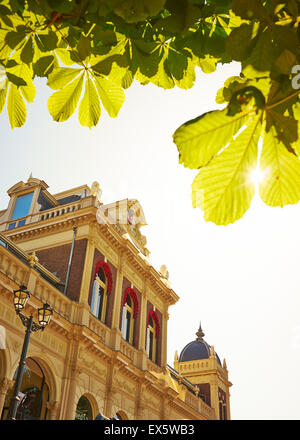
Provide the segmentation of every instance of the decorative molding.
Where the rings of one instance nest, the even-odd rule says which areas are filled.
[[[0,394],[6,394],[8,390],[12,388],[14,384],[15,381],[7,378],[8,377],[5,377],[0,379]]]

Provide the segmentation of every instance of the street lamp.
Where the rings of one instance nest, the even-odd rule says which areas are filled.
[[[17,314],[26,328],[25,336],[16,379],[13,395],[11,400],[8,418],[9,419],[15,420],[19,399],[19,394],[24,370],[29,342],[31,332],[41,330],[43,331],[50,321],[53,313],[53,311],[47,302],[42,307],[38,309],[38,318],[39,324],[37,324],[33,321],[33,317],[32,313],[28,319],[21,311],[26,305],[30,297],[30,294],[26,286],[21,285],[20,288],[14,291],[14,299],[13,299],[15,310]]]

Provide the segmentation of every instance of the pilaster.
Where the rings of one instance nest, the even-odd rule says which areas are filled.
[[[119,322],[120,312],[122,293],[123,276],[124,256],[123,251],[120,255],[119,260],[119,266],[117,274],[116,284],[115,291],[114,305],[112,317],[112,329],[118,329],[119,331]]]
[[[104,415],[107,417],[111,418],[112,416],[111,411],[112,413],[112,406],[113,386],[113,378],[115,370],[114,364],[113,366],[112,364],[110,369],[109,367],[106,383],[106,392],[104,404]]]
[[[50,420],[54,420],[58,419],[58,412],[60,408],[60,404],[58,402],[54,401],[50,401],[46,404],[48,412],[48,416],[47,419]]]
[[[88,300],[90,283],[92,274],[93,260],[95,247],[93,238],[88,239],[88,240],[85,258],[84,265],[83,275],[81,285],[79,302],[81,303],[88,304]],[[91,232],[93,233],[94,228],[91,228]]]

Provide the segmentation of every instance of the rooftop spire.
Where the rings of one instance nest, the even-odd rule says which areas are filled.
[[[203,338],[205,335],[202,330],[201,325],[201,321],[199,327],[199,328],[197,332],[196,331],[196,336],[197,336],[196,340],[199,341],[203,340]]]

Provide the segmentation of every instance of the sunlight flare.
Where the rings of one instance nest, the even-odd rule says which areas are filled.
[[[250,178],[253,183],[258,184],[262,182],[265,179],[266,175],[266,171],[263,171],[259,169],[254,169],[251,173]]]

